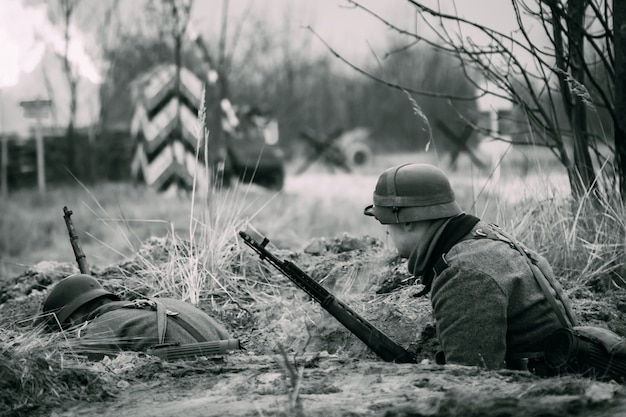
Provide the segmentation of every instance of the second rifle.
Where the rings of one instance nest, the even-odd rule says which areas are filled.
[[[79,243],[79,238],[74,228],[72,221],[71,216],[74,213],[65,206],[63,208],[65,222],[69,235],[70,241],[80,272],[84,274],[90,275],[90,270],[86,258],[86,256],[81,247]]]

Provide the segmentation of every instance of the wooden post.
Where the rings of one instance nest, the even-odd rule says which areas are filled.
[[[5,199],[8,195],[8,137],[3,135],[0,137],[1,145],[1,158],[0,165],[1,187],[1,196]]]
[[[42,119],[48,117],[51,101],[44,99],[35,99],[20,102],[26,118],[35,119],[34,133],[36,142],[37,174],[39,192],[43,194],[46,190],[45,169],[45,153],[43,135],[43,128]]]
[[[36,149],[37,171],[37,177],[38,189],[40,193],[45,193],[46,189],[45,160],[45,149],[42,128],[39,118],[37,118],[37,124],[35,129]]]

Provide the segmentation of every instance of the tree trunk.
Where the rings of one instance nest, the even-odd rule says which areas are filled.
[[[572,101],[569,115],[573,136],[573,158],[579,180],[576,196],[581,197],[594,186],[595,175],[589,150],[589,138],[587,122],[587,112],[584,94],[588,95],[587,90],[575,88],[571,97]],[[569,0],[567,7],[567,19],[569,44],[568,45],[569,67],[572,78],[571,83],[575,83],[574,87],[578,85],[584,86],[585,76],[584,45],[584,19],[588,0]]]
[[[79,176],[77,159],[77,150],[75,128],[75,121],[77,105],[76,104],[76,89],[73,85],[72,80],[70,80],[70,99],[69,120],[66,131],[67,155],[68,168],[72,175]],[[68,79],[72,76],[68,74]]]
[[[66,0],[61,3],[64,16],[64,50],[63,61],[65,74],[68,82],[70,97],[69,119],[66,132],[67,148],[67,157],[68,168],[72,175],[78,176],[77,167],[76,142],[75,131],[75,126],[77,107],[77,90],[78,76],[74,72],[69,57],[70,29],[71,20],[75,5],[71,0]]]
[[[6,136],[0,135],[1,148],[0,165],[0,183],[1,181],[0,190],[0,195],[3,199],[8,197],[8,137]]]
[[[73,158],[72,163],[73,168],[78,172],[79,168],[78,159],[79,161],[78,155],[76,135],[76,128],[77,110],[78,106],[77,101],[77,80],[75,77],[72,82],[71,92],[70,113],[70,123],[68,127],[68,132],[69,138],[73,148],[72,155]]]
[[[575,87],[584,86],[585,75],[584,70],[584,14],[587,4],[587,0],[569,0],[566,12],[558,1],[545,1],[551,9],[556,63],[560,89],[565,111],[573,133],[573,151],[572,164],[567,167],[573,198],[578,199],[584,196],[586,191],[590,189],[594,183],[595,176],[588,146],[588,139],[586,105],[581,94],[585,91]]]
[[[619,188],[622,200],[626,200],[626,2],[623,0],[613,0],[613,23],[614,33],[615,69],[615,112],[616,118],[614,124],[615,162],[618,178],[619,176]]]

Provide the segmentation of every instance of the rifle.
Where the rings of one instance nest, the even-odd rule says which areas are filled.
[[[202,342],[183,344],[167,344],[157,345],[147,349],[146,353],[152,355],[159,357],[163,360],[170,361],[180,359],[188,359],[203,356],[211,356],[223,354],[231,350],[237,350],[242,349],[239,339],[229,339],[217,341]]]
[[[356,336],[382,359],[387,362],[406,363],[416,363],[416,359],[412,354],[396,343],[332,294],[293,263],[287,260],[283,261],[278,259],[265,248],[269,241],[265,236],[260,244],[246,232],[240,231],[239,234],[246,244],[260,255],[261,261],[266,260],[310,296],[345,327]]]
[[[79,243],[79,238],[75,231],[71,218],[73,212],[66,207],[68,206],[64,206],[63,209],[65,222],[67,227],[71,243],[76,260],[78,264],[79,269],[82,274],[90,275],[89,267],[87,263],[86,256],[82,250]]]

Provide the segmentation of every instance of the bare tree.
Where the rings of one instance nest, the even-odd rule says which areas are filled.
[[[354,0],[348,0],[353,6],[370,14],[399,34],[408,37],[413,44],[421,43],[458,58],[476,89],[476,95],[495,94],[516,104],[523,112],[531,129],[528,133],[535,144],[545,146],[552,151],[566,169],[574,197],[581,197],[592,191],[621,190],[622,197],[626,196],[625,149],[620,121],[626,109],[617,106],[615,87],[621,85],[616,73],[616,57],[624,53],[617,50],[614,38],[613,27],[620,28],[625,22],[615,21],[624,15],[615,14],[611,23],[614,7],[605,0],[509,0],[518,24],[510,33],[501,32],[472,21],[428,7],[416,0],[406,0],[414,9],[419,22],[414,30],[406,30]],[[590,129],[590,117],[596,118],[604,111],[614,123],[607,127],[609,134],[615,126],[614,142]],[[531,24],[540,27],[551,45],[546,48],[531,37]],[[488,41],[480,44],[464,33],[470,28]],[[396,88],[402,87],[355,67],[365,75]],[[437,91],[413,91],[417,94],[437,96]],[[566,120],[560,117],[561,108],[565,110]],[[432,36],[424,35],[427,29]]]
[[[69,56],[69,51],[71,39],[71,31],[72,19],[79,0],[59,0],[59,5],[62,19],[64,42],[63,65],[65,75],[68,82],[70,103],[69,106],[69,118],[66,133],[68,144],[68,168],[71,172],[76,173],[77,167],[76,143],[75,136],[75,128],[77,109],[77,87],[79,79],[78,68],[71,63]]]
[[[80,69],[80,63],[74,62],[71,56],[71,48],[74,41],[75,31],[81,18],[80,13],[87,10],[83,7],[78,7],[87,4],[78,0],[57,0],[54,7],[50,7],[49,11],[53,19],[61,29],[63,37],[62,68],[67,82],[69,97],[68,120],[65,134],[67,143],[66,160],[68,170],[74,174],[87,173],[86,180],[91,181],[95,180],[95,164],[89,162],[93,156],[93,148],[87,155],[79,154],[84,147],[80,146],[77,141],[77,120],[80,89],[79,88],[81,78]],[[94,126],[88,126],[89,142],[89,147],[94,148]],[[48,85],[50,81],[46,77],[45,81]]]
[[[614,136],[616,163],[621,180],[621,194],[623,199],[626,194],[626,182],[624,179],[626,176],[626,2],[618,0],[613,0],[613,15],[614,41],[615,60],[614,64],[615,96]]]
[[[191,11],[193,4],[193,0],[158,0],[159,4],[154,4],[154,10],[159,14],[158,18],[163,26],[163,33],[170,37],[173,43],[175,71],[175,79],[174,94],[178,97],[180,94],[180,81],[182,65],[182,52],[187,29],[189,24]],[[180,130],[180,105],[177,108],[177,121],[178,127]]]

